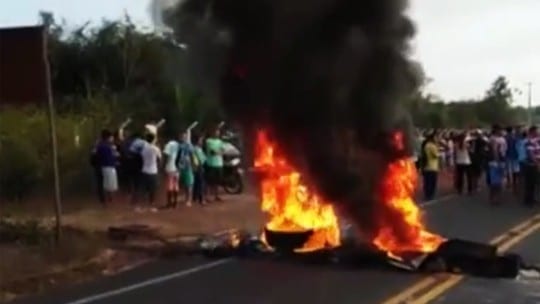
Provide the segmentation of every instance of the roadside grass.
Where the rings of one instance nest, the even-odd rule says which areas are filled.
[[[0,250],[2,257],[0,261],[0,302],[8,301],[19,295],[39,293],[52,285],[62,282],[76,282],[95,273],[98,267],[88,267],[84,269],[83,265],[89,265],[107,246],[107,242],[103,235],[92,234],[70,229],[64,229],[62,239],[59,244],[55,244],[52,229],[36,221],[19,221],[3,218],[0,221]],[[76,270],[69,273],[69,269]]]

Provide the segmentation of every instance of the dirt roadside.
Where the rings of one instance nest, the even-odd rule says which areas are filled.
[[[83,202],[86,207],[66,213],[63,217],[63,224],[69,245],[53,250],[49,248],[23,246],[19,244],[1,244],[4,264],[0,263],[0,275],[9,279],[0,284],[0,302],[8,301],[22,294],[35,294],[46,290],[53,286],[67,282],[71,283],[94,279],[99,276],[110,275],[135,267],[155,258],[155,253],[121,249],[107,237],[107,232],[110,226],[120,227],[130,225],[144,226],[156,232],[160,238],[180,240],[185,239],[191,240],[201,235],[214,233],[234,228],[256,231],[261,228],[264,222],[264,216],[261,212],[258,197],[252,193],[233,196],[224,196],[224,202],[212,203],[206,206],[179,207],[173,210],[165,210],[137,212],[126,203],[121,203],[105,208],[95,203]],[[439,194],[443,196],[451,192],[451,178],[444,176],[440,179],[440,189]],[[54,218],[49,215],[41,217],[40,222],[51,228]],[[156,238],[141,241],[156,243]],[[15,267],[11,265],[27,265],[24,267]],[[67,200],[66,204],[77,204]]]
[[[157,230],[161,236],[165,238],[213,233],[222,230],[233,228],[257,229],[263,222],[264,217],[260,210],[257,199],[254,195],[244,194],[236,196],[224,196],[224,202],[211,203],[205,206],[195,205],[191,207],[180,206],[176,209],[166,209],[153,212],[149,210],[139,212],[129,207],[122,206],[118,207],[89,209],[65,215],[63,220],[64,225],[94,232],[105,232],[109,226],[136,225],[142,225],[151,227]]]
[[[177,210],[160,210],[156,212],[136,212],[131,208],[124,205],[108,208],[91,208],[67,214],[63,218],[65,226],[71,227],[93,232],[105,232],[109,226],[140,225],[151,227],[157,231],[163,238],[208,234],[233,228],[244,229],[251,231],[257,231],[264,224],[264,216],[260,210],[259,199],[255,193],[246,193],[241,195],[229,196],[224,196],[224,202],[214,203],[204,206],[195,205],[191,207],[180,206]],[[452,177],[444,172],[439,179],[439,196],[443,196],[452,192]],[[418,192],[418,202],[421,196]]]

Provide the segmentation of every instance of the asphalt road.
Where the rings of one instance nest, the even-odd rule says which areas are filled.
[[[507,303],[518,304],[536,304],[540,303],[540,280],[533,280],[525,278],[516,280],[494,280],[475,278],[466,278],[463,282],[444,295],[432,302],[435,304],[444,304],[467,303],[484,304],[499,303],[503,304]],[[520,253],[526,261],[530,261],[540,264],[540,233],[537,233],[528,237],[521,243],[517,245],[512,251]],[[475,299],[475,302],[463,302],[470,299]]]
[[[81,304],[92,303],[101,304],[124,303],[142,304],[205,303],[213,304],[226,303],[244,304],[297,303],[323,304],[334,303],[380,303],[421,279],[421,275],[390,271],[359,269],[351,270],[265,261],[255,261],[231,259],[223,260],[212,260],[196,257],[184,257],[171,260],[158,261],[119,275],[78,286],[57,290],[39,297],[20,300],[15,303],[58,304]],[[538,211],[527,209],[512,203],[497,207],[488,206],[483,197],[454,197],[426,206],[428,222],[432,229],[446,236],[487,242]],[[533,294],[540,292],[539,283],[526,284],[522,282],[492,281],[476,279],[467,279],[436,301],[440,303],[485,303],[477,301],[487,293],[498,301],[488,303],[540,303],[538,296]],[[540,237],[537,233],[516,246],[516,251],[521,252],[528,258],[540,261]]]

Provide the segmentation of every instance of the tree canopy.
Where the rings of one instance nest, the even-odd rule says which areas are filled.
[[[49,54],[51,65],[52,83],[56,102],[60,111],[83,111],[98,100],[107,105],[99,105],[107,108],[122,116],[130,116],[142,121],[154,120],[164,118],[170,121],[187,122],[196,119],[204,121],[222,119],[222,114],[216,100],[210,100],[188,86],[182,80],[179,71],[183,68],[181,60],[185,50],[163,35],[139,30],[128,16],[118,21],[103,21],[100,25],[92,27],[88,23],[68,32],[64,24],[57,23],[53,15],[42,11],[41,16],[42,22],[49,28]],[[178,131],[176,126],[169,125],[169,131]]]
[[[449,127],[462,128],[486,126],[496,123],[504,125],[518,125],[527,123],[527,109],[518,106],[514,106],[514,94],[515,90],[512,89],[508,80],[503,76],[499,76],[493,82],[482,98],[450,101],[445,101],[430,94],[426,94],[421,91],[407,101],[407,106],[416,125],[422,127],[432,127],[436,128]],[[534,112],[540,112],[535,107]]]
[[[96,99],[107,100],[108,104],[127,115],[157,119],[163,116],[169,120],[208,120],[222,118],[223,114],[218,101],[209,99],[184,83],[180,77],[186,50],[178,46],[170,37],[152,32],[145,32],[138,29],[127,15],[123,20],[111,21],[106,20],[97,26],[84,25],[68,32],[65,25],[57,22],[51,13],[41,12],[41,18],[43,23],[49,26],[50,38],[50,52],[53,86],[57,102],[63,110],[80,110]],[[482,98],[459,100],[444,100],[428,93],[422,88],[405,102],[415,124],[421,127],[456,127],[485,126],[493,123],[508,124],[518,124],[525,123],[527,119],[527,109],[513,106],[513,91],[508,80],[503,76],[498,76],[486,91]]]
[[[73,111],[80,113],[91,113],[97,107],[106,112],[111,117],[121,116],[120,119],[130,116],[142,121],[164,118],[170,121],[180,121],[177,125],[168,124],[169,131],[176,132],[179,126],[192,120],[208,121],[220,119],[224,116],[218,100],[207,97],[188,85],[185,79],[189,77],[185,63],[187,50],[181,47],[165,34],[140,30],[127,15],[121,20],[105,20],[96,26],[88,23],[68,31],[66,23],[59,23],[51,13],[40,12],[41,22],[49,28],[49,53],[51,64],[52,80],[56,103],[60,112]],[[513,106],[514,92],[505,76],[498,76],[481,98],[461,100],[443,100],[434,95],[426,93],[423,87],[404,102],[411,115],[415,125],[422,127],[454,127],[485,126],[493,123],[510,124],[518,124],[527,122],[527,109]]]

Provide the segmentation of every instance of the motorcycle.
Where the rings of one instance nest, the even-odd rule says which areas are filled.
[[[241,153],[232,143],[225,142],[224,149],[223,157],[224,163],[222,181],[222,186],[225,192],[229,194],[239,194],[243,192],[244,188],[244,171],[241,166]]]

